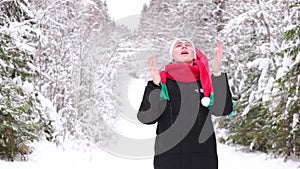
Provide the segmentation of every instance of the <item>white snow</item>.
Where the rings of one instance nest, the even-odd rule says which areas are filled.
[[[285,74],[289,69],[290,65],[292,64],[292,60],[288,57],[285,56],[282,61],[282,67],[279,68],[276,75],[276,79],[278,79],[285,75]]]
[[[110,169],[121,168],[140,169],[140,168],[147,169],[153,169],[153,158],[136,160],[123,158],[112,155],[95,147],[90,147],[89,150],[81,148],[77,145],[77,149],[72,148],[72,143],[70,142],[68,146],[60,146],[56,147],[56,145],[46,141],[35,144],[35,152],[29,156],[27,162],[18,161],[12,162],[0,161],[0,168],[7,169],[40,169],[67,168],[80,169],[84,168],[89,169]],[[218,146],[219,169],[251,169],[255,168],[262,169],[296,169],[300,165],[299,161],[294,161],[288,160],[286,163],[282,158],[278,159],[274,159],[263,153],[244,152],[242,147],[232,147],[219,143]]]
[[[232,147],[225,145],[219,143],[218,145],[219,169],[255,169],[253,168],[262,169],[296,169],[300,165],[300,161],[290,161],[284,162],[284,160],[280,158],[281,159],[274,159],[263,153],[255,152],[257,153],[249,152],[243,152],[242,148],[236,147]]]
[[[243,116],[247,115],[250,110],[250,106],[248,105],[244,110],[242,113],[242,117]]]
[[[268,80],[268,82],[264,90],[264,94],[262,98],[262,101],[265,102],[270,100],[271,98],[271,96],[273,84],[275,80],[273,77],[270,77]]]
[[[248,63],[247,66],[249,68],[253,67],[257,67],[258,65],[258,69],[261,70],[267,68],[268,68],[268,67],[270,63],[270,59],[268,58],[258,58],[253,61]]]
[[[299,114],[294,113],[293,116],[293,121],[292,126],[293,130],[297,130],[296,126],[297,124],[298,122],[299,124]]]
[[[25,92],[29,93],[33,92],[34,88],[33,84],[26,81],[25,81],[22,86],[22,88]]]

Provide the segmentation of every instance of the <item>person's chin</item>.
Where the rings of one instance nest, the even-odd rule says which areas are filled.
[[[185,62],[192,62],[193,60],[194,59],[189,57],[187,58],[183,58],[182,61]]]
[[[183,57],[183,58],[178,59],[177,58],[176,63],[186,63],[193,62],[193,58],[187,57]]]

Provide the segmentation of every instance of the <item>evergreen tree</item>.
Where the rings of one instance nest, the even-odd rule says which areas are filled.
[[[230,129],[229,137],[232,142],[248,146],[252,150],[259,150],[276,154],[290,155],[293,151],[297,155],[300,152],[295,152],[297,148],[297,121],[298,113],[295,113],[295,109],[290,109],[285,106],[287,100],[290,100],[290,94],[295,99],[299,99],[297,86],[300,84],[291,75],[297,79],[299,72],[295,61],[296,67],[289,69],[283,66],[286,71],[294,73],[287,73],[285,78],[279,78],[278,75],[282,68],[277,68],[287,64],[287,60],[291,58],[287,52],[283,55],[285,59],[282,59],[274,54],[280,49],[281,44],[285,44],[281,34],[284,29],[276,29],[279,27],[286,27],[286,25],[299,25],[299,12],[292,12],[287,15],[289,10],[283,2],[263,1],[256,1],[254,5],[236,18],[235,21],[230,21],[223,33],[228,39],[227,44],[231,44],[230,52],[235,55],[233,60],[237,61],[231,66],[236,70],[231,78],[233,86],[238,86],[232,91],[237,95],[236,100],[236,110],[237,116],[230,120],[227,119],[221,122],[223,126]],[[299,37],[295,27],[292,35],[288,30],[289,37],[288,41],[295,43]],[[299,102],[295,101],[293,108],[299,108]],[[293,55],[294,61],[298,54],[294,51]],[[248,37],[241,42],[239,37]],[[234,30],[234,34],[229,34],[228,30]],[[283,89],[283,85],[287,85],[287,89]],[[276,12],[272,10],[276,5]],[[238,32],[239,38],[235,37]],[[290,17],[294,17],[291,22]],[[227,29],[229,25],[232,29]],[[292,49],[297,49],[297,46]],[[289,86],[295,86],[290,88]]]
[[[27,1],[15,0],[17,1],[4,1],[0,3],[0,55],[0,140],[0,154],[2,158],[7,158],[10,160],[14,160],[16,156],[20,155],[29,154],[31,151],[27,143],[37,140],[47,132],[51,134],[51,126],[47,116],[42,112],[42,108],[39,99],[38,100],[39,93],[36,89],[36,85],[33,79],[35,75],[33,63],[34,63],[35,52],[33,44],[38,31],[32,28],[35,23],[31,12],[27,6],[28,5]]]
[[[84,51],[93,32],[99,31],[106,23],[109,18],[106,8],[101,0],[85,1],[78,1],[74,0],[68,1],[58,1],[54,2],[50,0],[43,0],[41,1],[33,0],[30,4],[37,18],[38,22],[36,27],[40,28],[40,33],[36,41],[37,55],[35,62],[38,74],[36,78],[40,92],[53,102],[56,109],[57,114],[61,117],[58,123],[62,123],[58,132],[62,141],[67,137],[77,138],[82,137],[82,130],[79,119],[84,118],[83,113],[85,113],[80,107],[83,102],[81,102],[89,89],[91,82],[89,74],[85,74],[85,71],[93,68],[85,64],[86,57]],[[85,106],[90,103],[84,103]]]
[[[300,47],[299,43],[300,37],[300,2],[297,3],[289,4],[290,8],[290,15],[288,20],[292,22],[287,25],[284,35],[285,42],[282,51],[277,54],[282,57],[282,64],[279,68],[277,74],[277,78],[275,82],[275,86],[273,90],[274,108],[270,109],[271,112],[274,116],[271,122],[268,123],[268,125],[272,126],[273,131],[273,135],[270,135],[271,140],[273,140],[273,152],[277,154],[283,154],[287,156],[287,157],[293,155],[300,156],[300,124],[299,120],[300,110],[300,55],[299,56]]]
[[[126,45],[130,43],[127,38],[130,31],[126,27],[120,26],[116,26],[111,20],[98,31],[93,33],[86,47],[83,51],[83,57],[79,66],[81,69],[80,77],[82,77],[82,82],[77,84],[77,88],[81,91],[80,100],[76,105],[78,110],[80,121],[85,133],[90,137],[92,141],[101,146],[113,143],[113,140],[116,136],[111,128],[115,121],[119,107],[118,97],[115,93],[116,88],[117,88],[123,84],[116,83],[117,73],[124,61],[124,57],[128,56],[127,53],[123,55],[122,51],[123,43]],[[121,53],[117,51],[121,49]]]

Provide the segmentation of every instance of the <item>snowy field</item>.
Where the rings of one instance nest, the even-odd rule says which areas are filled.
[[[71,147],[57,147],[53,144],[48,142],[42,142],[36,145],[36,151],[29,156],[29,161],[25,162],[10,162],[0,161],[0,169],[43,169],[64,168],[83,169],[81,168],[92,169],[116,169],[120,168],[141,169],[153,169],[153,158],[138,160],[126,159],[115,156],[95,148],[89,151],[75,149]],[[236,148],[228,146],[222,144],[218,144],[219,162],[219,169],[289,169],[299,169],[300,162],[292,161],[283,162],[283,159],[273,159],[262,153],[245,153]]]
[[[0,169],[47,169],[64,168],[83,169],[81,168],[90,169],[117,169],[121,168],[140,169],[153,169],[153,158],[137,159],[133,159],[123,158],[110,154],[91,144],[88,148],[85,143],[77,141],[77,142],[65,140],[64,145],[57,146],[53,143],[45,141],[34,144],[34,152],[28,156],[28,161],[16,161],[14,162],[0,161]],[[284,162],[283,158],[275,159],[263,153],[255,153],[243,151],[243,148],[237,146],[233,147],[219,143],[218,145],[219,169],[300,169],[300,160],[293,161],[289,160]],[[119,125],[123,130],[117,131],[128,137],[139,138],[153,137],[155,132],[155,125],[151,125],[133,124],[125,120],[121,120]],[[128,88],[128,98],[131,105],[136,109],[139,105],[140,100],[144,89],[145,81],[131,81]]]

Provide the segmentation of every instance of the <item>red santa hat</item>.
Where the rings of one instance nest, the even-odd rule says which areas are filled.
[[[197,48],[195,48],[196,52],[196,59],[193,63],[197,64],[200,70],[200,80],[204,95],[204,98],[201,99],[201,102],[203,106],[210,107],[213,103],[213,89],[212,82],[210,74],[209,63],[207,57]]]

